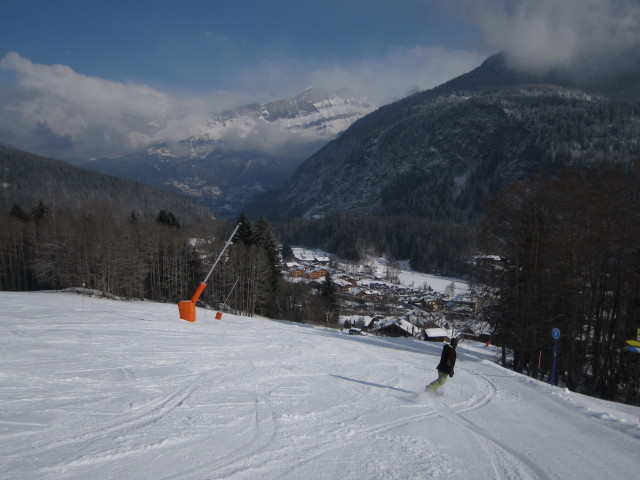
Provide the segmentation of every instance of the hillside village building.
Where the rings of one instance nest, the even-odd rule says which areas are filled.
[[[326,277],[326,276],[328,272],[326,269],[322,268],[316,268],[307,272],[307,278],[308,278],[312,280],[318,280]]]
[[[329,255],[325,252],[321,250],[317,249],[309,249],[297,247],[292,247],[293,254],[296,259],[302,262],[312,263],[317,264],[329,264]]]

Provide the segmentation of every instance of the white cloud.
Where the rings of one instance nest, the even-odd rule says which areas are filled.
[[[483,30],[487,41],[498,49],[506,51],[514,62],[521,67],[542,71],[560,67],[570,68],[588,65],[598,65],[602,68],[612,68],[619,58],[629,54],[636,55],[640,42],[640,4],[632,0],[474,0],[467,2],[469,15]]]
[[[196,98],[186,98],[169,95],[146,85],[113,81],[81,74],[64,65],[38,65],[16,53],[9,53],[0,62],[0,69],[13,75],[17,81],[11,86],[0,84],[0,141],[34,152],[66,159],[99,157],[123,155],[157,141],[184,139],[202,130],[204,124],[214,113],[249,103],[264,102],[297,94],[310,85],[328,88],[348,87],[379,105],[405,96],[414,90],[431,88],[478,65],[485,57],[477,53],[418,46],[410,49],[397,48],[383,58],[324,68],[312,68],[308,61],[288,58],[259,62],[249,71],[239,71],[235,92],[219,90]],[[319,139],[304,139],[299,133],[286,135],[268,124],[253,126],[254,138],[248,138],[242,129],[228,129],[226,145],[240,145],[244,148],[263,148],[273,153],[291,148],[292,144],[308,143]]]
[[[0,131],[10,132],[18,147],[24,143],[47,144],[57,137],[66,139],[67,151],[63,152],[67,157],[101,154],[105,155],[116,154],[129,147],[128,137],[130,133],[150,134],[154,129],[152,121],[159,125],[164,124],[172,106],[172,100],[166,95],[145,85],[119,83],[77,73],[67,66],[61,65],[48,66],[35,64],[16,53],[8,53],[0,63],[0,68],[16,74],[17,82],[12,93],[3,92],[4,100],[0,117]]]
[[[186,138],[199,130],[213,113],[248,103],[265,102],[297,94],[308,86],[333,88],[346,87],[366,96],[377,106],[405,96],[413,91],[431,88],[478,66],[488,54],[503,49],[518,66],[539,70],[580,65],[605,71],[632,64],[640,51],[640,4],[635,0],[459,0],[453,3],[439,2],[448,11],[463,11],[466,19],[482,29],[486,43],[476,50],[455,50],[434,46],[397,47],[381,53],[378,57],[351,62],[317,63],[312,59],[281,57],[259,59],[229,75],[234,79],[234,91],[217,91],[191,98],[169,94],[143,84],[118,82],[81,74],[64,65],[39,65],[15,53],[8,53],[0,62],[0,141],[35,152],[63,158],[121,155],[155,141]],[[279,133],[264,124],[259,132],[263,142],[277,148],[290,142],[291,138],[278,138]],[[250,140],[234,130],[229,136],[241,142],[261,144],[260,138]],[[227,41],[224,36],[214,31],[204,31],[203,35],[221,42]],[[491,51],[483,48],[490,44]]]
[[[53,65],[49,66],[35,64],[16,53],[9,53],[0,63],[1,68],[14,71],[19,75],[21,86],[30,89],[45,91],[60,98],[71,100],[88,108],[92,103],[100,113],[114,114],[146,112],[154,116],[165,116],[168,110],[167,98],[164,94],[145,85],[125,84],[79,74],[67,66],[61,65]]]
[[[416,46],[412,48],[396,48],[383,58],[378,59],[364,60],[355,64],[315,70],[310,77],[310,82],[316,85],[334,87],[347,86],[358,92],[364,92],[374,103],[381,105],[406,96],[417,90],[425,90],[437,86],[478,66],[487,56],[479,52],[458,50],[454,51],[438,47]]]

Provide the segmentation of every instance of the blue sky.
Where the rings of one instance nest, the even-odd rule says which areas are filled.
[[[0,5],[0,142],[39,153],[60,156],[117,155],[140,146],[125,139],[130,131],[143,132],[144,128],[175,118],[196,117],[246,103],[263,102],[294,95],[309,86],[336,88],[345,86],[365,95],[378,106],[417,90],[431,88],[479,65],[488,55],[505,49],[521,67],[546,68],[576,61],[586,51],[596,50],[604,56],[612,49],[637,47],[640,10],[635,0],[411,0],[235,0],[231,1],[171,0],[1,0]]]
[[[382,1],[378,0],[325,0],[321,2],[299,0],[167,1],[137,0],[120,1],[20,0],[3,0],[0,24],[0,56],[12,51],[36,64],[64,64],[79,73],[120,82],[143,83],[163,90],[187,94],[203,94],[218,90],[254,92],[260,95],[286,95],[305,87],[305,78],[318,71],[349,70],[352,65],[379,62],[414,48],[441,48],[445,50],[467,50],[484,55],[491,52],[492,48],[477,48],[480,31],[468,23],[455,17],[438,2],[419,0]],[[389,99],[405,92],[388,92]]]

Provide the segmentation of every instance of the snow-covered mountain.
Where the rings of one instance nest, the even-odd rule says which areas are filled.
[[[114,159],[102,159],[83,164],[84,167],[161,187],[196,199],[222,216],[235,216],[241,206],[250,201],[255,194],[281,186],[300,163],[324,144],[333,139],[355,121],[371,111],[375,107],[366,100],[345,89],[333,90],[318,88],[308,88],[297,96],[270,102],[246,105],[214,115],[196,123],[187,122],[180,128],[162,130],[153,135],[157,140],[138,152]]]
[[[272,150],[278,142],[300,144],[323,142],[329,141],[347,128],[356,120],[372,110],[372,105],[363,98],[359,98],[347,89],[333,90],[317,88],[308,88],[297,96],[262,104],[251,104],[227,111],[203,123],[199,130],[186,138],[177,140],[174,155],[184,155],[186,147],[191,158],[206,158],[212,151],[221,146],[233,150],[246,150],[247,145],[261,145],[266,150]],[[149,147],[148,153],[161,152],[166,155],[173,150],[166,143]],[[286,156],[286,152],[281,153]]]
[[[637,139],[637,127],[640,122],[640,68],[633,74],[601,76],[595,79],[576,78],[564,72],[555,72],[544,76],[516,71],[502,54],[496,54],[472,71],[431,90],[421,92],[380,108],[362,118],[300,165],[287,184],[278,191],[257,199],[255,205],[247,207],[247,213],[264,213],[269,219],[280,220],[301,216],[310,217],[336,213],[393,215],[404,214],[463,222],[472,221],[482,215],[485,203],[497,191],[516,180],[525,180],[540,172],[551,172],[569,165],[583,166],[599,162],[629,162],[640,154]]]

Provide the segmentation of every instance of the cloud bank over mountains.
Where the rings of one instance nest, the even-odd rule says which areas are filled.
[[[471,1],[467,10],[473,22],[481,28],[488,44],[506,52],[516,67],[542,73],[555,69],[573,70],[577,73],[599,74],[599,70],[623,69],[627,67],[630,57],[637,61],[640,44],[640,4],[634,0],[487,0]]]
[[[1,86],[0,141],[24,149],[64,159],[74,159],[123,155],[157,141],[182,139],[198,131],[205,122],[224,110],[250,103],[265,103],[273,98],[257,98],[242,92],[215,91],[203,97],[187,97],[183,95],[167,93],[143,84],[125,83],[83,75],[64,65],[39,65],[13,51],[0,61],[0,69],[13,80]],[[317,69],[282,82],[290,87],[289,95],[294,96],[309,85],[331,88],[348,87],[370,98],[374,104],[380,105],[404,96],[414,90],[430,88],[474,67],[484,58],[481,54],[470,52],[448,52],[441,48],[416,47],[410,50],[395,50],[385,59],[363,61],[355,65],[339,65],[325,69]],[[264,125],[265,142],[276,154],[278,145],[288,148],[295,139],[274,137],[278,134],[269,125]],[[254,78],[253,90],[258,91],[262,72],[253,72],[247,77]],[[242,131],[232,132],[239,141],[247,140]],[[281,71],[276,74],[284,77],[289,73]]]
[[[17,80],[16,84],[2,90],[2,114],[0,118],[0,129],[3,141],[20,147],[32,145],[34,150],[49,152],[53,155],[87,155],[102,151],[107,155],[116,153],[137,139],[129,139],[129,133],[134,132],[142,136],[147,135],[165,123],[168,115],[173,108],[172,101],[167,95],[145,85],[125,84],[80,74],[63,65],[37,65],[15,53],[9,53],[0,63],[1,69],[14,73]]]
[[[230,73],[236,80],[234,90],[214,90],[204,95],[171,92],[159,87],[86,75],[67,66],[38,64],[18,52],[10,52],[0,59],[0,142],[40,154],[68,160],[125,155],[156,142],[181,140],[200,130],[203,124],[222,111],[251,103],[263,103],[297,94],[309,86],[332,88],[346,87],[368,98],[371,103],[380,106],[419,90],[429,89],[476,67],[489,55],[501,50],[507,53],[515,67],[542,72],[554,69],[572,69],[580,74],[595,75],[638,64],[640,47],[640,3],[628,0],[461,0],[454,5],[441,1],[442,9],[466,21],[470,29],[478,30],[478,44],[465,49],[434,45],[416,45],[412,47],[391,47],[386,51],[354,62],[326,61],[320,64],[307,59],[275,54]],[[262,139],[248,139],[244,129],[231,132],[228,145],[252,141],[255,148],[269,148],[273,155],[307,139],[292,137],[268,125],[262,125]]]

